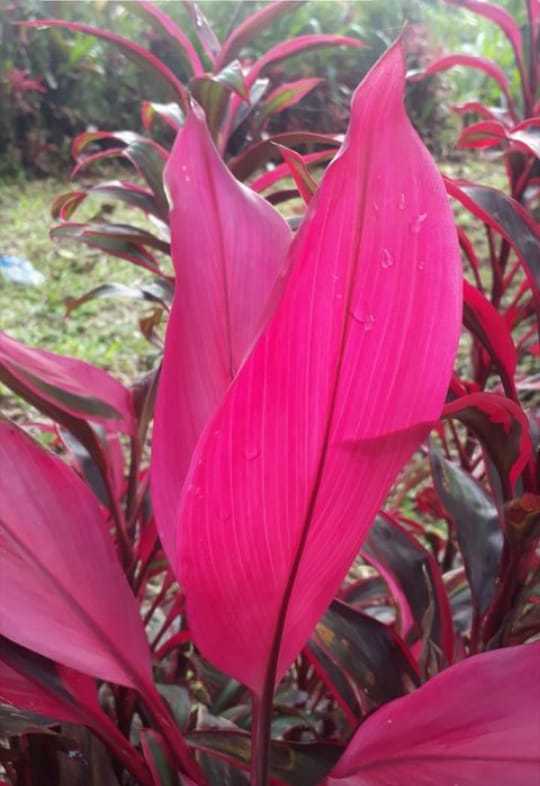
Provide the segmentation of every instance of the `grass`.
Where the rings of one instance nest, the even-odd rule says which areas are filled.
[[[114,282],[130,285],[137,285],[149,280],[151,275],[131,264],[78,244],[58,245],[49,240],[49,229],[53,222],[50,216],[50,206],[55,196],[73,188],[72,183],[55,180],[0,182],[0,207],[2,218],[0,226],[0,253],[26,257],[47,279],[40,287],[15,285],[0,277],[0,328],[15,338],[34,346],[81,358],[106,369],[124,381],[131,381],[155,365],[159,351],[142,336],[137,321],[149,312],[148,305],[134,301],[111,299],[96,300],[82,306],[66,318],[65,298],[78,297],[99,284]],[[133,222],[134,211],[115,206],[110,220],[144,225],[144,221]],[[77,220],[82,220],[99,210],[99,201],[87,204]]]

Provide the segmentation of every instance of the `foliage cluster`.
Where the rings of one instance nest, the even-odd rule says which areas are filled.
[[[160,6],[140,0],[137,7],[172,40],[189,78],[132,41],[76,21],[50,19],[40,25],[71,30],[113,43],[154,74],[166,95],[142,105],[144,132],[86,131],[73,141],[77,173],[99,161],[119,158],[134,168],[132,177],[73,190],[55,200],[53,238],[103,250],[148,272],[148,283],[136,288],[109,281],[69,305],[104,297],[136,298],[153,304],[152,316],[141,326],[147,340],[161,346],[160,323],[167,322],[163,364],[128,387],[89,363],[30,347],[0,333],[0,380],[44,416],[21,426],[0,419],[0,780],[12,786],[80,783],[143,786],[380,786],[387,783],[533,785],[539,771],[538,708],[540,701],[540,507],[538,381],[533,365],[540,352],[540,237],[537,220],[539,2],[529,0],[520,23],[498,6],[476,0],[446,0],[483,16],[507,38],[515,55],[511,73],[469,53],[448,54],[408,74],[414,84],[459,65],[483,72],[497,86],[498,105],[473,100],[455,109],[466,119],[459,146],[490,153],[486,168],[504,162],[507,190],[441,176],[404,113],[406,33],[387,50],[354,94],[345,141],[325,128],[272,133],[271,118],[294,106],[319,85],[314,75],[269,83],[268,73],[293,54],[336,46],[362,52],[360,38],[318,32],[280,41],[255,61],[244,58],[245,45],[295,9],[287,0],[265,4],[220,41],[196,2],[187,3],[198,40],[197,48]],[[134,221],[74,220],[89,196],[116,199],[133,208]],[[381,507],[402,466],[406,466],[384,511]],[[48,435],[49,450],[29,435]],[[446,195],[459,207],[456,225]]]

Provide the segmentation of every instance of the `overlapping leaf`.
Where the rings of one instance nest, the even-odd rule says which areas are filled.
[[[194,107],[178,137],[166,170],[166,181],[173,207],[171,212],[172,252],[176,273],[176,291],[168,327],[164,363],[157,402],[152,471],[153,498],[160,535],[171,559],[175,560],[176,510],[182,485],[196,441],[235,375],[262,324],[271,293],[276,297],[284,283],[285,261],[291,235],[286,222],[260,197],[234,179],[220,158],[211,140],[200,109]]]
[[[466,660],[446,670],[410,695],[385,705],[362,724],[325,786],[386,786],[411,782],[418,786],[475,786],[488,782],[494,786],[532,786],[540,770],[540,749],[538,743],[540,691],[540,643],[486,653]]]
[[[432,162],[409,123],[403,107],[404,65],[398,44],[376,66],[354,96],[350,131],[343,149],[327,171],[290,253],[290,280],[272,320],[238,374],[216,416],[209,423],[193,457],[178,516],[179,572],[187,594],[189,619],[195,641],[208,658],[259,694],[284,673],[335,593],[394,477],[439,415],[450,376],[460,320],[461,281],[456,236],[442,184]],[[388,171],[388,155],[397,145],[403,152],[402,167]]]

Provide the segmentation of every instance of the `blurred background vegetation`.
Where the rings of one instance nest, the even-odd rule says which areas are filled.
[[[0,177],[21,175],[36,177],[64,172],[70,160],[69,145],[73,135],[88,128],[141,130],[140,105],[141,99],[161,100],[158,86],[110,45],[84,35],[55,29],[41,32],[16,27],[16,20],[57,16],[105,27],[152,48],[181,75],[183,66],[166,40],[139,15],[136,4],[104,0],[0,0]],[[511,73],[512,50],[496,26],[459,8],[451,8],[435,0],[309,0],[276,22],[245,54],[255,58],[278,41],[305,33],[339,33],[360,37],[370,45],[366,49],[345,51],[323,50],[293,59],[283,68],[289,76],[321,75],[325,82],[298,106],[280,115],[273,130],[299,127],[342,132],[346,121],[350,91],[408,20],[417,26],[417,50],[410,65],[419,67],[440,52],[457,50],[492,57]],[[410,86],[409,105],[413,120],[435,153],[444,153],[451,145],[453,118],[446,101],[451,83],[453,103],[475,96],[494,104],[499,98],[482,74],[461,70]],[[203,0],[200,4],[221,39],[262,3],[245,0]],[[160,2],[190,35],[195,35],[182,2]],[[523,11],[520,0],[505,0],[504,6],[518,15]]]
[[[96,300],[86,303],[66,319],[66,301],[109,281],[139,287],[148,275],[129,263],[82,246],[59,246],[49,240],[50,206],[55,196],[72,189],[70,143],[76,134],[87,129],[143,131],[140,113],[142,99],[157,101],[163,98],[154,79],[104,41],[58,29],[28,30],[15,25],[21,19],[61,17],[107,28],[151,48],[181,76],[184,66],[162,34],[139,15],[136,3],[111,0],[0,0],[0,253],[28,259],[46,278],[43,287],[19,286],[0,277],[0,328],[22,341],[89,360],[130,381],[154,366],[160,349],[144,339],[141,330],[153,313],[148,304],[117,300]],[[444,52],[460,51],[495,58],[513,79],[511,46],[494,25],[462,9],[450,7],[437,0],[308,0],[276,22],[242,54],[253,59],[281,40],[308,33],[337,33],[360,37],[369,45],[364,49],[320,49],[275,65],[275,83],[317,75],[325,80],[297,105],[275,116],[271,130],[308,129],[336,132],[345,130],[351,91],[408,20],[415,26],[410,68],[419,68]],[[483,75],[462,68],[409,85],[408,104],[413,121],[445,170],[474,180],[480,157],[453,148],[460,122],[450,106],[474,97],[496,106],[501,98]],[[265,3],[248,0],[201,0],[200,4],[221,40],[247,16]],[[106,220],[102,210],[109,209],[114,221],[130,223],[130,209],[89,198],[78,218],[83,221],[94,215]],[[120,161],[109,171],[100,163],[76,182],[88,188],[96,177],[111,179],[133,175]],[[181,0],[159,3],[193,36],[193,27]],[[524,21],[522,0],[498,0]],[[10,395],[0,385],[0,399]]]

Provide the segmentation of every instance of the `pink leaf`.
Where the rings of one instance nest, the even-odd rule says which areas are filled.
[[[196,107],[189,114],[184,128],[179,134],[166,169],[165,178],[172,202],[171,218],[172,254],[176,271],[176,289],[167,332],[164,361],[156,407],[152,477],[153,498],[161,541],[174,562],[176,507],[195,444],[208,419],[215,411],[263,323],[263,316],[276,281],[280,282],[274,296],[286,281],[278,275],[283,271],[291,235],[286,223],[266,201],[236,181],[220,158],[211,140],[200,109]]]
[[[319,85],[322,80],[318,78],[307,78],[292,82],[288,82],[281,84],[272,91],[261,105],[260,110],[265,118],[273,114],[278,113],[297,104],[316,87]]]
[[[0,332],[0,379],[23,394],[25,390],[73,416],[98,423],[109,430],[133,434],[136,427],[131,396],[128,390],[106,372],[79,359],[62,356],[43,350],[29,347]]]
[[[145,635],[136,604],[118,563],[102,511],[93,493],[66,464],[37,444],[13,424],[0,420],[0,633],[13,641],[61,663],[90,675],[137,688],[148,684],[150,677],[150,660]]]
[[[440,414],[448,386],[460,325],[461,278],[456,234],[441,178],[406,116],[403,105],[404,67],[400,45],[396,45],[379,61],[354,95],[350,128],[344,146],[326,172],[290,252],[288,285],[273,318],[235,379],[219,411],[206,428],[193,457],[178,516],[179,574],[186,592],[190,626],[195,642],[207,658],[259,694],[285,672],[336,592],[396,474]],[[395,150],[400,149],[400,167],[387,165]]]
[[[442,672],[411,694],[387,704],[367,719],[360,727],[327,782],[327,786],[395,786],[411,783],[415,786],[476,786],[487,782],[495,786],[531,786],[537,781],[540,770],[540,642],[485,653],[468,659]]]

